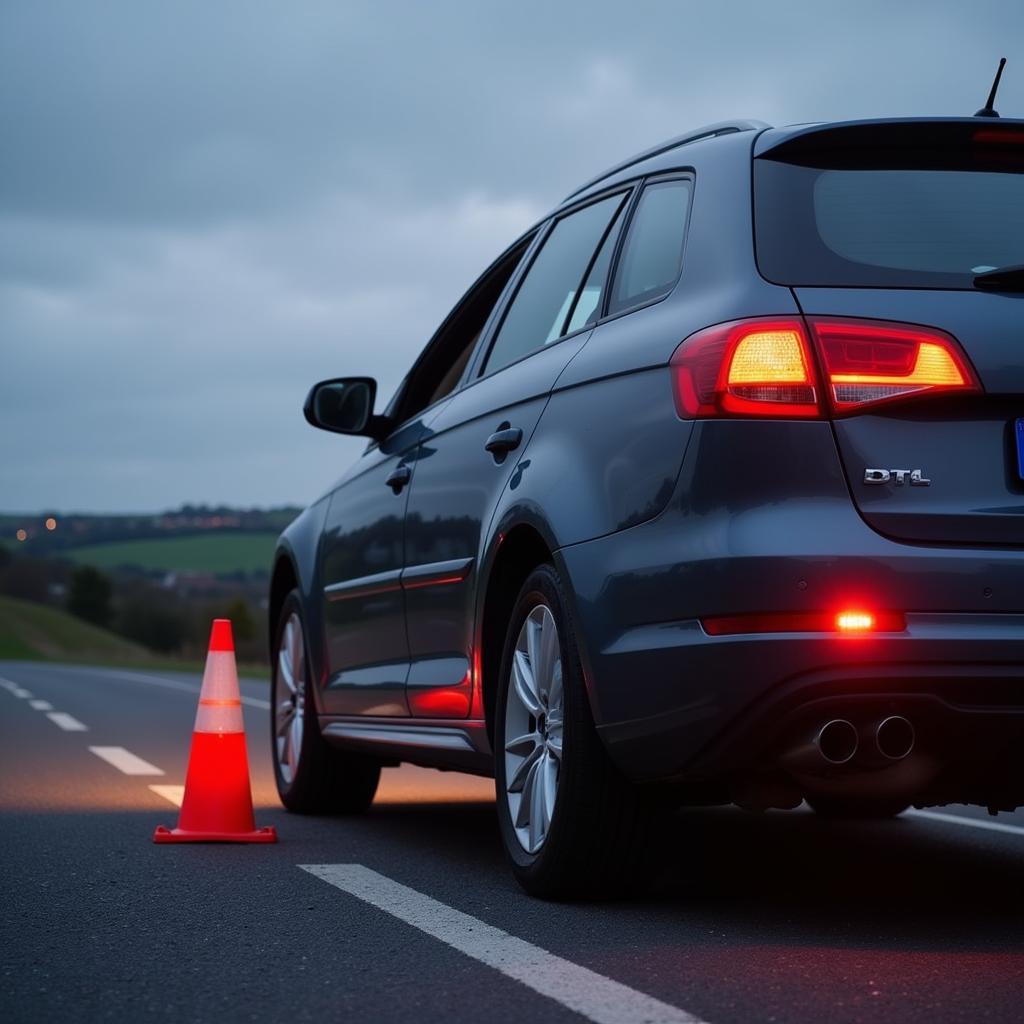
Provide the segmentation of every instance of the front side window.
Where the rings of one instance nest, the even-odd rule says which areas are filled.
[[[644,189],[629,227],[612,288],[609,314],[661,297],[673,288],[680,272],[692,183],[687,178],[652,183]]]
[[[565,333],[567,320],[592,258],[610,223],[624,201],[624,194],[620,193],[565,216],[556,222],[521,284],[494,342],[485,366],[485,372],[493,372],[558,339]]]

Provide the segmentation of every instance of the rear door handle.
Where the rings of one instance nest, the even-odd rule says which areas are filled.
[[[402,464],[393,469],[387,477],[385,482],[392,490],[394,494],[398,495],[409,482],[411,478],[411,470],[409,466]]]
[[[497,461],[502,461],[508,452],[515,450],[520,445],[522,438],[522,430],[518,428],[511,428],[506,425],[489,436],[485,444],[485,450],[492,454]]]

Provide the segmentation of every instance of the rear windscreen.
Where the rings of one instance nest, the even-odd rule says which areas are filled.
[[[755,236],[758,264],[763,277],[780,284],[818,286],[972,288],[974,275],[999,267],[1024,263],[1024,173],[1001,160],[998,168],[986,167],[976,154],[971,163],[982,166],[934,166],[886,166],[882,158],[875,167],[859,153],[856,166],[811,166],[760,157],[754,161]]]

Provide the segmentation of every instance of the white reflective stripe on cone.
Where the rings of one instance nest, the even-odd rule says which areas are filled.
[[[200,698],[194,726],[194,732],[203,733],[242,733],[244,729],[243,717],[241,705],[239,700],[210,701],[205,698]]]
[[[207,657],[201,691],[201,698],[212,700],[239,700],[240,693],[234,653],[230,651],[209,651]]]

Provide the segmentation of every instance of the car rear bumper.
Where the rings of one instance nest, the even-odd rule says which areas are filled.
[[[650,714],[616,720],[603,719],[598,728],[613,757],[626,774],[637,780],[666,779],[711,780],[742,776],[771,768],[789,751],[810,738],[822,723],[838,717],[849,720],[861,731],[888,715],[902,715],[913,723],[919,751],[929,751],[944,764],[952,760],[978,765],[989,756],[1002,759],[1007,748],[1024,745],[1024,615],[975,615],[924,613],[908,615],[904,633],[861,637],[812,634],[708,637],[696,622],[660,625],[649,631],[632,631],[599,659],[613,674],[613,684],[645,695],[645,711],[656,701],[662,705]],[[612,677],[604,672],[593,680],[599,705]]]
[[[558,564],[569,579],[593,712],[598,729],[615,761],[633,779],[723,777],[766,757],[803,725],[803,708],[830,713],[861,700],[870,712],[906,706],[939,723],[934,740],[966,750],[977,734],[981,747],[1021,736],[1024,711],[1024,550],[936,547],[895,542],[870,529],[852,505],[827,424],[757,424],[760,439],[771,437],[766,449],[800,454],[765,465],[752,464],[740,424],[717,424],[729,437],[722,449],[739,453],[713,487],[699,479],[708,448],[691,447],[674,497],[661,515],[646,524],[558,550]],[[702,617],[773,612],[824,612],[853,607],[906,613],[905,631],[854,636],[818,632],[709,636],[700,625]]]

